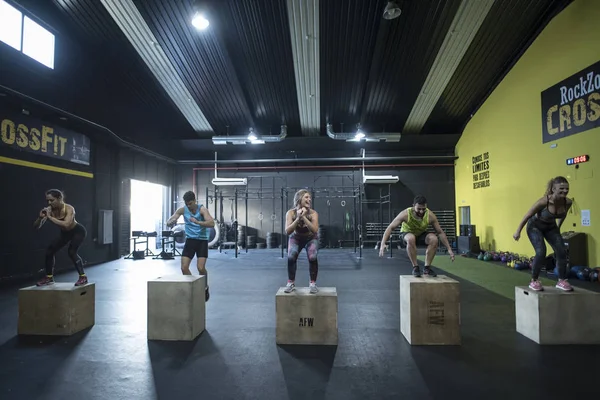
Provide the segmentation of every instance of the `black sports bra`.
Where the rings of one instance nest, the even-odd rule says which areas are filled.
[[[537,218],[545,222],[551,222],[557,219],[562,219],[566,218],[567,214],[567,203],[565,200],[564,211],[560,213],[554,213],[550,212],[548,207],[549,203],[549,198],[547,198],[548,204],[541,210],[536,214]],[[557,208],[555,203],[554,205],[556,209]]]

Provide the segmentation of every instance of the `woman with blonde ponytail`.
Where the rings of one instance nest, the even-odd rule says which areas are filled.
[[[318,289],[316,283],[318,272],[318,262],[317,258],[318,248],[318,228],[319,224],[318,213],[313,209],[311,209],[312,199],[310,192],[305,189],[298,190],[294,197],[294,208],[290,209],[286,214],[286,234],[289,235],[288,244],[288,279],[284,292],[289,293],[295,290],[295,280],[297,265],[297,259],[303,248],[306,248],[307,255],[309,263],[309,272],[310,278],[309,283],[310,293],[317,293]]]
[[[572,291],[573,289],[567,280],[567,273],[566,268],[567,258],[566,251],[560,231],[562,225],[573,202],[567,195],[569,191],[569,183],[565,177],[558,176],[548,181],[544,197],[540,198],[528,211],[520,223],[513,237],[518,242],[522,230],[525,224],[528,237],[535,250],[535,255],[532,266],[532,279],[529,286],[532,290],[539,291],[544,289],[538,278],[540,273],[542,264],[546,257],[546,248],[545,239],[550,244],[554,251],[554,255],[558,269],[558,280],[556,288],[566,291]]]

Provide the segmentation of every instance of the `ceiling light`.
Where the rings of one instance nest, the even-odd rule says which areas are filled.
[[[400,16],[401,14],[401,10],[397,3],[394,1],[389,1],[384,10],[383,17],[383,18],[387,20],[391,20],[396,18]]]
[[[201,30],[205,30],[209,25],[209,21],[200,13],[198,12],[194,14],[194,16],[192,20],[192,24],[196,29]]]

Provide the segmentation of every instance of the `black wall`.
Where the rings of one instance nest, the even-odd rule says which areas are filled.
[[[433,210],[454,210],[454,168],[450,166],[422,166],[400,167],[396,169],[368,168],[367,175],[398,175],[399,182],[391,185],[391,207],[384,203],[380,208],[380,194],[388,194],[388,185],[362,185],[362,171],[357,169],[338,170],[324,166],[318,169],[306,169],[299,166],[293,169],[275,169],[254,171],[250,170],[238,171],[230,170],[218,171],[219,177],[249,177],[247,187],[249,192],[247,225],[250,235],[256,235],[259,242],[265,242],[267,232],[276,232],[281,239],[281,218],[292,205],[295,190],[304,187],[315,189],[313,204],[314,209],[319,212],[320,224],[326,227],[327,244],[338,248],[338,240],[349,240],[344,246],[352,247],[355,216],[352,185],[363,191],[363,229],[367,222],[383,222],[385,226],[403,209],[411,205],[414,197],[419,194],[427,197],[429,208]],[[237,209],[238,224],[246,226],[245,186],[219,186],[224,198],[222,216],[220,200],[215,214],[215,203],[213,199],[206,204],[206,187],[213,197],[215,188],[210,181],[214,176],[214,170],[197,170],[194,181],[193,166],[179,166],[177,181],[177,206],[183,206],[182,194],[194,188],[201,203],[207,205],[212,215],[228,224],[235,218],[235,195],[236,187],[238,192]],[[281,188],[287,188],[288,196],[282,211]],[[323,189],[330,188],[329,199]],[[264,194],[262,199],[257,198],[258,191]],[[356,199],[356,213],[360,212]],[[275,223],[271,219],[271,214],[275,214]],[[335,189],[343,193],[331,193]],[[258,218],[262,210],[263,220]],[[211,168],[205,165],[201,168]],[[340,205],[345,200],[345,206]],[[350,219],[348,224],[346,218]]]
[[[138,87],[120,88],[121,77],[130,73],[130,66],[141,62],[134,52],[128,53],[122,42],[115,43],[81,35],[51,2],[20,0],[12,3],[56,35],[55,69],[50,69],[0,42],[0,85],[7,87],[9,91],[0,90],[0,113],[14,115],[24,110],[51,127],[61,126],[87,136],[91,141],[91,164],[85,166],[7,147],[0,143],[0,156],[23,161],[93,173],[93,179],[0,162],[0,174],[4,191],[0,205],[0,220],[3,228],[0,237],[0,279],[29,277],[43,267],[45,249],[59,230],[49,222],[40,231],[32,230],[32,224],[40,210],[45,204],[45,191],[50,188],[57,188],[65,191],[68,203],[75,207],[77,220],[87,227],[88,235],[79,253],[88,265],[108,261],[126,252],[130,235],[129,218],[129,179],[145,180],[173,187],[174,165],[149,155],[123,147],[113,134],[98,128],[95,124],[106,127],[124,139],[144,138],[137,143],[143,147],[151,147],[148,139],[160,137],[167,131],[184,138],[191,135],[189,126],[171,104],[162,97],[151,75],[147,70],[138,77]],[[113,245],[97,245],[98,211],[102,209],[113,210]],[[73,268],[63,249],[56,259],[56,271]],[[58,108],[80,117],[63,119],[64,115],[53,108]],[[114,51],[106,53],[107,46]],[[111,54],[102,58],[99,54]]]
[[[92,129],[86,130],[81,128],[76,131],[91,138],[91,157],[89,166],[74,163],[7,147],[0,141],[0,157],[5,157],[0,162],[0,174],[4,193],[0,198],[0,220],[3,228],[0,234],[0,280],[11,278],[30,277],[44,267],[45,249],[58,234],[58,228],[51,223],[47,223],[39,230],[33,229],[32,225],[39,212],[45,205],[45,190],[52,188],[64,190],[67,202],[75,207],[77,220],[86,227],[88,235],[80,250],[80,254],[87,265],[110,261],[127,252],[130,234],[129,219],[129,179],[137,179],[172,187],[175,169],[173,165],[144,154],[95,139],[99,134]],[[97,245],[99,210],[113,210],[113,244]],[[55,167],[92,173],[94,178],[84,177],[27,166],[10,164],[13,160],[30,162],[49,167]],[[56,272],[73,268],[64,248],[56,257]],[[3,99],[0,103],[0,117],[7,109],[13,116],[16,106]],[[24,103],[20,103],[18,107],[29,107]],[[47,123],[47,125],[56,127],[57,123]],[[72,126],[64,126],[69,129],[74,130]]]

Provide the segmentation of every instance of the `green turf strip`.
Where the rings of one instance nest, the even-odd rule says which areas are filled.
[[[436,255],[433,262],[433,267],[441,269],[493,292],[510,299],[514,301],[515,286],[527,286],[531,278],[530,274],[531,270],[519,271],[502,265],[498,263],[482,261],[472,258],[457,256],[453,263],[448,255]],[[550,279],[540,276],[540,280],[544,286],[553,286],[557,283]],[[425,256],[418,256],[419,261],[425,261]],[[441,270],[438,274],[444,274]]]

